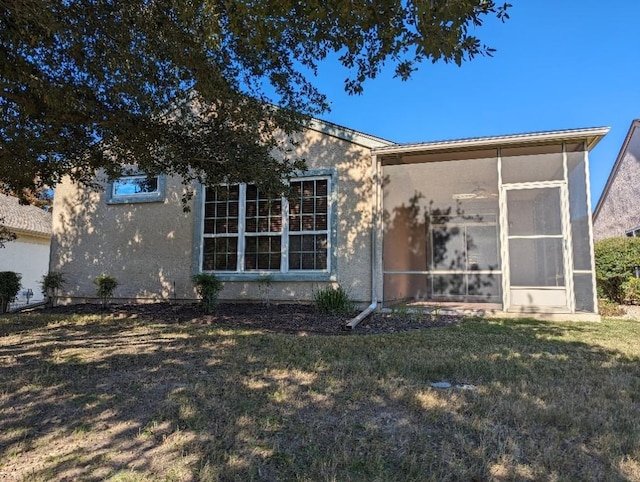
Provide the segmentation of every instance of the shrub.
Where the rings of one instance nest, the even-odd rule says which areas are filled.
[[[631,304],[640,304],[640,278],[632,277],[625,281],[622,285],[622,289],[624,297],[624,302]]]
[[[47,303],[51,306],[55,306],[60,291],[63,287],[66,282],[63,273],[59,272],[52,271],[42,277],[41,283],[42,292],[47,298]]]
[[[624,315],[625,313],[624,309],[618,304],[612,301],[605,299],[599,299],[598,302],[598,311],[601,316],[606,317],[619,317]]]
[[[96,294],[100,298],[102,306],[105,307],[108,303],[113,297],[115,289],[118,285],[117,279],[112,276],[103,274],[95,279],[93,283],[97,285]]]
[[[352,312],[354,309],[354,302],[351,300],[348,292],[340,286],[335,287],[326,287],[314,292],[314,302],[317,309],[322,313],[335,315],[338,314],[346,314]]]
[[[0,272],[0,313],[5,313],[8,311],[9,305],[16,297],[21,287],[21,274],[10,271],[3,272]]]
[[[636,237],[620,237],[618,238],[611,238],[602,240],[595,243],[595,265],[598,288],[599,293],[611,300],[618,303],[622,303],[624,299],[623,283],[633,277],[636,267],[640,266],[640,238]]]
[[[201,306],[203,307],[204,311],[210,314],[214,312],[217,305],[219,292],[223,289],[224,285],[215,275],[211,274],[201,273],[193,276],[192,280],[201,299]]]

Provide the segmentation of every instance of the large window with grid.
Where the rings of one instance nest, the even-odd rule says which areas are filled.
[[[201,270],[205,271],[235,273],[268,272],[293,273],[308,272],[328,272],[330,268],[330,206],[331,178],[327,176],[297,178],[290,182],[290,194],[288,198],[269,199],[253,185],[242,184],[206,189],[204,198]]]

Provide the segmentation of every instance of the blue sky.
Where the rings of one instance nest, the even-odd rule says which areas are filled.
[[[329,62],[323,65],[315,82],[331,101],[331,112],[322,116],[325,120],[401,143],[588,127],[611,126],[611,130],[590,155],[592,203],[594,208],[632,120],[640,116],[640,1],[636,0],[615,0],[608,2],[589,0],[511,0],[510,20],[503,24],[496,20],[488,21],[476,32],[484,43],[498,50],[493,57],[477,58],[462,65],[422,64],[411,80],[404,82],[392,78],[391,70],[366,83],[363,96],[347,96],[342,86],[348,71]]]

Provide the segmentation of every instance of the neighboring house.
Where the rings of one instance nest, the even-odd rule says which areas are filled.
[[[640,119],[636,119],[632,123],[608,179],[593,215],[594,235],[595,240],[613,237],[630,236],[640,236]]]
[[[142,173],[105,184],[105,192],[89,191],[65,180],[55,191],[51,270],[65,272],[67,302],[91,300],[95,294],[94,278],[104,273],[118,277],[117,297],[122,300],[192,300],[196,297],[190,276],[201,272],[214,273],[226,283],[220,298],[235,300],[261,300],[266,278],[270,281],[270,299],[281,301],[312,301],[315,289],[340,283],[361,306],[388,307],[401,303],[411,306],[430,305],[479,308],[505,315],[539,315],[572,319],[598,319],[594,283],[592,230],[588,189],[588,152],[609,131],[606,127],[401,145],[317,120],[298,137],[297,153],[307,160],[308,170],[291,179],[292,199],[267,200],[254,186],[241,184],[214,189],[197,186],[190,213],[183,212],[181,201],[183,187],[178,178],[163,176],[148,178]]]
[[[21,274],[21,288],[16,303],[21,305],[30,302],[42,301],[44,297],[41,291],[40,280],[48,271],[50,256],[50,245],[52,233],[52,214],[40,208],[30,205],[20,205],[18,199],[14,197],[0,194],[0,222],[16,235],[16,240],[5,243],[4,248],[0,248],[0,271],[13,271]]]

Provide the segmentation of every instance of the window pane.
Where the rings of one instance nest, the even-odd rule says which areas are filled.
[[[309,197],[314,195],[314,185],[315,181],[303,181],[302,186],[302,195],[305,197]]]
[[[456,226],[447,227],[439,225],[433,228],[432,233],[433,258],[432,263],[433,269],[442,270],[459,270],[464,269],[465,261],[464,234],[460,227]]]
[[[465,278],[464,275],[458,274],[452,275],[434,275],[432,278],[432,295],[435,297],[447,297],[453,295],[461,296],[466,294]]]
[[[203,263],[202,267],[203,271],[237,271],[237,238],[233,237],[222,237],[220,238],[205,238],[203,245]]]
[[[221,186],[217,189],[208,188],[206,191],[204,211],[205,223],[204,233],[208,234],[217,234],[238,233],[238,206],[239,186]]]
[[[322,197],[326,197],[328,193],[328,182],[325,178],[324,180],[317,180],[316,183],[316,195]]]
[[[245,228],[247,233],[263,233],[270,232],[274,233],[281,232],[282,228],[282,204],[280,199],[273,200],[266,197],[254,186],[247,186],[246,219],[246,226]]]
[[[158,177],[136,176],[131,177],[123,177],[113,182],[113,196],[120,196],[139,195],[157,192],[158,190]]]
[[[501,285],[502,279],[500,274],[487,274],[474,273],[466,275],[467,296],[478,298],[486,301],[495,301],[501,299]]]
[[[281,240],[280,236],[250,236],[246,238],[245,257],[245,270],[279,270],[281,259]]]
[[[289,205],[289,230],[294,232],[301,231],[324,231],[328,229],[328,180],[324,179],[300,181],[295,181],[291,183],[291,189],[292,195]]]
[[[478,226],[468,225],[466,229],[467,259],[467,270],[495,270],[499,269],[498,252],[498,233],[495,225],[491,226]]]
[[[300,235],[290,236],[289,253],[289,270],[327,270],[328,243],[327,234],[315,234],[313,235]]]

